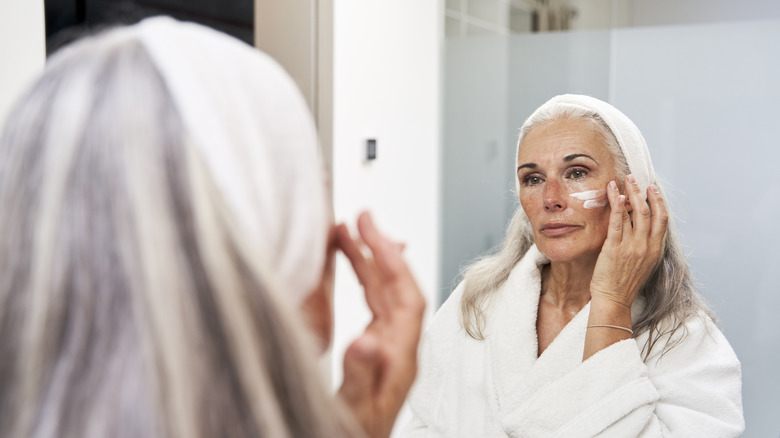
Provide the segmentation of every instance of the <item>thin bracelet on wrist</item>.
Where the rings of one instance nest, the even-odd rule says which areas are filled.
[[[595,327],[601,327],[617,329],[629,332],[633,337],[633,332],[634,331],[629,328],[624,327],[620,326],[611,325],[597,324],[593,324],[595,325],[590,325],[586,327],[589,329]]]

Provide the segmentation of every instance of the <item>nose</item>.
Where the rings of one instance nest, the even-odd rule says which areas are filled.
[[[567,192],[565,188],[561,186],[557,180],[552,179],[546,182],[544,190],[544,202],[546,210],[552,212],[565,210],[567,206],[566,200]]]

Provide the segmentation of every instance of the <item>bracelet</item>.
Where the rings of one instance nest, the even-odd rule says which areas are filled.
[[[602,327],[618,329],[623,330],[629,332],[633,337],[633,330],[630,329],[625,327],[612,325],[601,325],[595,324],[597,325],[591,325],[587,326],[588,329],[594,327]]]

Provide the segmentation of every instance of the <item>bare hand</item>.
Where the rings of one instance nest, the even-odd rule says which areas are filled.
[[[591,284],[592,305],[615,305],[630,308],[639,290],[652,272],[660,259],[665,234],[668,222],[668,214],[662,198],[655,186],[647,187],[647,203],[631,174],[625,180],[625,189],[633,209],[633,219],[626,208],[626,197],[620,194],[614,181],[610,182],[607,189],[611,210],[608,234],[596,264]]]
[[[360,282],[364,288],[367,304],[374,317],[362,335],[347,349],[344,359],[344,379],[339,394],[367,434],[373,438],[388,437],[392,430],[395,419],[411,387],[417,372],[417,352],[421,331],[425,302],[419,288],[402,256],[403,245],[390,241],[376,229],[368,213],[362,213],[358,219],[358,230],[363,241],[373,255],[368,257],[361,252],[360,242],[352,239],[343,223],[336,228],[338,245],[350,261]]]

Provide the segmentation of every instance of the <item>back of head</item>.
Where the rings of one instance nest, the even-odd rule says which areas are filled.
[[[10,114],[0,148],[0,329],[0,436],[68,437],[344,436],[352,434],[348,420],[334,404],[314,367],[313,348],[294,307],[315,283],[322,267],[329,216],[312,120],[291,80],[268,58],[237,41],[196,25],[155,18],[132,27],[113,30],[63,49]]]

